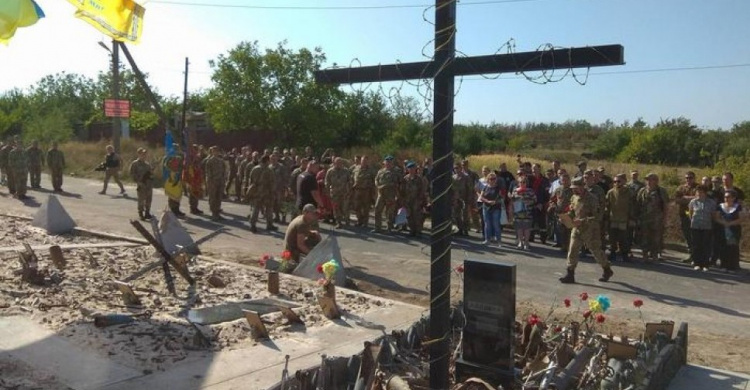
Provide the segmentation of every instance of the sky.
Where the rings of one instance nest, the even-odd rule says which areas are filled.
[[[458,5],[456,47],[460,55],[484,55],[507,52],[507,42],[513,42],[515,52],[532,51],[544,46],[569,47],[621,44],[625,49],[625,65],[575,70],[575,78],[558,70],[551,76],[558,81],[541,85],[514,74],[461,77],[456,79],[455,123],[514,123],[586,120],[595,125],[610,120],[616,124],[641,118],[651,125],[662,119],[685,117],[701,129],[730,129],[735,123],[750,120],[750,36],[750,0],[462,0]],[[149,74],[149,81],[161,95],[182,96],[185,57],[190,57],[189,94],[212,87],[209,62],[245,41],[258,41],[261,48],[272,48],[285,39],[289,48],[320,47],[328,58],[327,66],[353,66],[425,61],[432,55],[434,8],[428,8],[431,0],[140,0],[146,9],[142,39],[139,45],[128,45],[140,69]],[[109,68],[109,54],[97,44],[111,40],[88,24],[74,17],[74,7],[66,0],[36,0],[47,16],[32,27],[20,29],[7,47],[0,45],[0,92],[16,88],[28,88],[44,76],[60,72],[77,73],[92,77]],[[422,82],[340,86],[346,91],[367,89],[388,95],[393,87],[430,105],[420,95],[427,93]],[[383,8],[351,9],[370,5]]]

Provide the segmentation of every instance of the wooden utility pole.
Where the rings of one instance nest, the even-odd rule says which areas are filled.
[[[434,204],[431,209],[432,231],[431,241],[430,330],[430,390],[449,389],[449,380],[450,294],[452,221],[451,216],[453,152],[452,147],[452,135],[454,104],[454,76],[493,73],[521,72],[623,64],[624,50],[621,45],[614,45],[483,56],[463,58],[455,58],[456,15],[456,0],[435,0],[435,51],[433,61],[323,70],[315,72],[316,82],[337,84],[434,78],[433,119],[433,151],[434,171],[431,198]]]
[[[185,59],[184,83],[183,98],[183,104],[181,116],[181,123],[180,123],[182,135],[183,143],[183,149],[188,147],[190,138],[187,133],[188,131],[186,121],[186,115],[188,100],[188,79],[189,63],[189,59],[187,56]]]

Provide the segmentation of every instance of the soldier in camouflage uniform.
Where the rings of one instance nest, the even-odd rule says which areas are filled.
[[[12,180],[12,174],[10,171],[8,163],[8,157],[9,153],[13,148],[14,140],[10,140],[4,144],[0,150],[0,170],[2,170],[2,182],[6,184],[11,195],[14,191],[14,184]]]
[[[150,163],[146,160],[147,152],[145,148],[139,148],[137,151],[137,159],[130,164],[129,173],[131,177],[135,182],[137,186],[137,207],[140,220],[150,220],[152,216],[150,212],[153,194],[153,168]]]
[[[360,163],[354,167],[352,171],[353,185],[353,206],[357,219],[357,226],[367,227],[369,218],[369,214],[372,204],[373,195],[375,192],[375,175],[372,168],[369,164],[369,158],[364,154],[360,159]]]
[[[615,261],[618,248],[624,262],[630,262],[630,240],[628,237],[628,227],[634,225],[635,215],[635,196],[625,182],[626,178],[624,174],[618,174],[613,181],[614,187],[607,192],[605,208],[609,223],[610,261]]]
[[[351,192],[352,182],[351,172],[344,166],[342,158],[336,157],[331,168],[326,173],[324,182],[332,201],[334,217],[336,221],[335,228],[341,228],[342,221],[348,227],[350,224],[349,215],[347,211],[348,207],[349,197]]]
[[[421,175],[417,173],[417,164],[409,161],[406,166],[408,174],[404,176],[401,185],[400,197],[403,205],[407,210],[407,220],[411,236],[420,236],[423,227],[422,208],[427,202],[427,192],[428,184],[426,179]]]
[[[275,151],[270,155],[270,164],[269,166],[274,173],[275,179],[275,185],[276,189],[273,194],[273,203],[272,207],[274,215],[274,222],[279,223],[286,223],[286,211],[283,206],[287,199],[289,189],[288,184],[288,180],[290,172],[286,164],[279,160],[281,156],[279,152]]]
[[[224,195],[228,197],[229,195],[230,188],[232,188],[238,180],[237,179],[237,161],[239,156],[237,148],[233,148],[230,152],[225,155],[224,158],[226,162],[228,171],[228,178],[226,179],[226,183],[224,191]]]
[[[30,187],[33,189],[37,189],[41,188],[40,184],[42,167],[44,164],[44,152],[38,147],[38,141],[33,141],[31,146],[25,150],[28,162],[28,170]]]
[[[250,231],[257,234],[257,228],[258,214],[262,209],[267,225],[266,230],[271,231],[279,230],[273,225],[272,204],[273,193],[276,189],[274,172],[269,168],[270,157],[265,155],[260,159],[260,163],[250,170],[247,179],[248,184],[246,196],[253,208],[250,219]]]
[[[14,197],[20,200],[27,199],[26,193],[27,189],[27,174],[28,163],[26,153],[19,141],[15,141],[13,149],[9,150],[8,159],[9,179],[12,178],[13,186],[13,191]]]
[[[452,209],[453,221],[458,229],[458,235],[468,236],[469,222],[469,210],[471,202],[476,202],[474,190],[474,185],[471,181],[471,178],[465,173],[461,164],[456,162],[454,169],[453,180],[453,211]]]
[[[467,204],[472,225],[477,233],[482,233],[480,221],[480,214],[481,212],[478,207],[477,199],[475,199]],[[466,158],[461,162],[464,171],[470,179],[471,184],[474,189],[479,181],[479,176],[475,171],[470,170],[469,166],[469,162]],[[476,195],[473,196],[476,198]]]
[[[242,202],[242,192],[244,184],[246,162],[250,157],[250,152],[249,147],[245,146],[246,147],[242,147],[240,155],[238,155],[235,162],[236,170],[236,178],[234,187],[235,193],[235,201]]]
[[[375,184],[377,191],[377,199],[375,205],[375,227],[373,232],[382,232],[382,217],[384,209],[387,221],[387,228],[389,232],[393,229],[395,220],[397,195],[401,178],[395,169],[393,156],[388,155],[384,159],[384,167],[380,169],[375,177]]]
[[[206,189],[210,211],[212,215],[211,220],[218,221],[222,219],[221,215],[221,205],[225,188],[226,172],[226,167],[224,159],[221,155],[221,149],[217,146],[213,146],[209,148],[210,155],[205,160]]]
[[[606,192],[599,184],[598,178],[593,170],[587,169],[583,176],[586,189],[593,195],[595,196],[597,203],[596,217],[599,224],[599,231],[601,235],[602,250],[604,250],[606,245],[605,234],[606,236],[606,221],[605,212]],[[585,247],[590,250],[592,248]]]
[[[297,180],[300,174],[305,171],[309,161],[307,158],[301,158],[299,166],[294,167],[288,179],[288,187],[292,198],[295,198],[297,193]],[[297,216],[299,211],[297,207],[292,207],[291,212],[290,218],[293,219]]]
[[[65,167],[65,160],[63,152],[58,149],[58,143],[53,141],[51,148],[47,151],[46,158],[46,163],[50,170],[51,182],[52,182],[53,192],[59,193],[63,192],[62,188],[63,180],[63,171]]]
[[[647,177],[647,185],[638,192],[636,200],[638,220],[641,235],[640,240],[644,261],[649,262],[657,260],[663,246],[663,241],[664,229],[666,225],[667,211],[669,200],[668,194],[664,188],[659,186],[659,177],[654,173],[650,173]]]
[[[584,181],[579,178],[573,181],[571,188],[573,188],[574,194],[571,200],[571,209],[570,214],[573,220],[574,226],[571,233],[570,242],[567,259],[567,271],[565,276],[559,279],[561,283],[575,283],[575,271],[580,255],[580,250],[584,244],[589,247],[596,261],[603,268],[603,273],[600,282],[607,282],[614,274],[611,268],[611,264],[605,257],[600,240],[599,224],[597,220],[599,211],[596,198],[584,188]]]
[[[571,176],[566,172],[560,176],[560,185],[554,191],[550,200],[550,206],[548,210],[550,214],[554,213],[555,215],[567,213],[570,208],[570,204],[573,194],[573,190],[571,187]],[[556,236],[561,250],[567,251],[569,246],[570,230],[563,223],[557,223],[556,226],[557,231]]]

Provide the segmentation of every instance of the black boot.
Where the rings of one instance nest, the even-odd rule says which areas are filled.
[[[564,284],[575,284],[575,270],[572,268],[567,268],[567,272],[565,276],[560,278],[559,279],[560,282]]]
[[[268,224],[266,228],[267,231],[278,231],[278,229],[275,225],[269,224]]]
[[[249,230],[253,233],[257,233],[257,229],[255,225],[251,225]]]
[[[611,268],[612,267],[603,267],[603,273],[601,278],[599,278],[599,281],[602,282],[607,282],[614,274],[614,273]]]
[[[151,212],[147,211],[145,213],[144,211],[144,216],[143,216],[145,220],[150,220],[154,217],[149,213]]]

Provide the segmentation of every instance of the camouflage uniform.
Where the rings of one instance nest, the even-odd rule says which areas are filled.
[[[238,156],[233,153],[229,153],[223,158],[226,160],[228,172],[228,177],[226,180],[226,184],[224,190],[224,195],[229,195],[229,191],[231,187],[235,184],[236,189],[237,177],[237,164]]]
[[[334,166],[326,172],[325,181],[325,185],[330,195],[333,205],[333,214],[338,226],[343,222],[348,226],[350,224],[347,204],[349,200],[350,192],[352,181],[350,170],[342,167],[338,168]]]
[[[474,186],[469,176],[462,171],[459,173],[453,173],[453,207],[452,214],[454,223],[457,227],[460,235],[468,235],[469,211],[471,201],[475,203]]]
[[[595,196],[597,203],[597,208],[596,217],[599,224],[599,231],[601,235],[601,249],[604,250],[606,243],[606,237],[605,237],[607,229],[606,227],[608,219],[605,214],[606,192],[602,187],[595,183],[591,186],[585,185],[588,192]]]
[[[267,223],[267,230],[275,230],[273,223],[273,217],[271,211],[273,194],[276,188],[274,173],[267,164],[260,164],[250,169],[247,179],[248,185],[246,195],[253,207],[250,220],[251,227],[251,231],[255,232],[258,219],[258,213],[262,210]]]
[[[206,190],[208,199],[209,206],[213,219],[220,219],[221,205],[224,192],[226,175],[226,168],[224,159],[218,155],[210,155],[205,161]]]
[[[428,182],[422,175],[414,174],[407,174],[402,180],[400,196],[403,205],[407,210],[407,218],[410,231],[413,236],[420,235],[423,227],[423,214],[422,209],[427,200],[427,194]]]
[[[277,222],[286,221],[286,211],[282,205],[287,201],[288,188],[288,180],[290,173],[289,169],[283,162],[278,161],[269,165],[275,176],[275,190],[273,194],[273,202],[272,207],[274,215],[274,221]]]
[[[243,183],[245,176],[245,170],[246,166],[245,163],[249,157],[244,154],[242,154],[237,157],[235,162],[236,178],[234,187],[236,199],[238,201],[242,201],[242,195]]]
[[[634,219],[635,198],[629,187],[622,185],[620,188],[616,186],[609,190],[606,196],[606,212],[609,222],[609,230],[610,260],[614,260],[618,249],[624,261],[629,261],[630,241],[628,237],[629,227]]]
[[[664,188],[659,186],[652,188],[646,186],[640,190],[636,198],[638,220],[640,227],[641,236],[640,240],[644,258],[647,261],[657,259],[658,255],[662,251],[667,208],[669,200],[668,194]]]
[[[360,164],[355,167],[352,172],[353,184],[353,206],[357,219],[357,224],[361,226],[367,226],[369,218],[369,213],[372,206],[373,195],[375,192],[375,176],[373,171],[370,166],[364,166]]]
[[[120,179],[119,174],[121,167],[121,161],[120,156],[113,152],[105,155],[105,168],[106,166],[103,188],[100,194],[105,194],[107,189],[110,178],[114,179],[115,183],[118,184],[121,193],[125,193],[124,187]]]
[[[150,219],[151,216],[150,211],[153,194],[153,168],[149,162],[140,159],[136,159],[130,164],[129,171],[130,176],[135,182],[137,186],[137,206],[139,215],[141,219]]]
[[[30,186],[31,188],[36,189],[40,188],[41,175],[42,167],[44,164],[44,154],[42,150],[37,146],[32,145],[26,149],[26,153],[28,164],[28,170]]]
[[[470,213],[471,222],[474,229],[478,232],[482,232],[481,227],[480,220],[480,216],[481,210],[478,208],[476,192],[472,192],[473,195],[471,200],[467,203],[468,209]],[[469,178],[473,189],[474,189],[479,181],[479,176],[476,172],[467,169],[465,172]]]
[[[377,199],[375,205],[375,231],[382,231],[382,216],[384,208],[387,221],[387,227],[389,231],[393,228],[396,212],[396,201],[400,178],[402,178],[394,168],[384,168],[379,170],[375,178],[375,185],[377,189]]]
[[[58,192],[62,192],[63,176],[63,171],[65,167],[65,161],[63,152],[56,148],[52,148],[47,151],[46,162],[50,170],[51,179],[52,183],[53,191]]]
[[[581,225],[572,229],[570,240],[570,244],[567,257],[567,265],[569,270],[575,270],[580,256],[580,251],[584,244],[588,247],[598,264],[605,268],[610,267],[610,262],[606,259],[602,250],[601,237],[599,230],[600,226],[598,220],[601,213],[598,208],[598,202],[595,196],[588,191],[584,191],[581,195],[574,195],[571,199],[570,209],[574,216],[574,219],[581,219]]]
[[[8,154],[9,186],[9,190],[11,181],[13,185],[12,192],[17,199],[24,199],[26,196],[27,169],[28,165],[27,158],[25,151],[20,145],[16,145]]]
[[[9,142],[0,149],[0,170],[2,171],[2,175],[1,179],[8,187],[10,193],[13,193],[14,184],[11,179],[11,173],[8,164],[8,156],[11,149],[12,151],[12,146]]]

